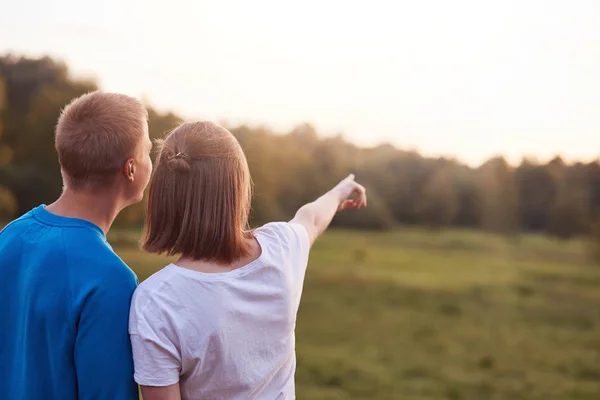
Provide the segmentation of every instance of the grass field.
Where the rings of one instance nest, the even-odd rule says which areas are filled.
[[[330,231],[316,244],[312,252],[297,324],[297,345],[298,363],[296,379],[298,399],[401,399],[410,400],[441,399],[457,400],[516,399],[600,399],[600,268],[586,264],[583,244],[579,242],[559,243],[545,238],[532,236],[509,242],[502,238],[469,231],[452,231],[436,234],[418,230],[405,230],[389,233]],[[115,250],[137,271],[140,281],[164,265],[167,260],[145,255],[116,237]]]

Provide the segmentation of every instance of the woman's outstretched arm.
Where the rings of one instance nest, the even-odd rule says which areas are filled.
[[[366,192],[363,186],[354,181],[354,175],[352,174],[340,182],[332,189],[314,201],[303,206],[297,211],[295,217],[289,222],[303,225],[307,231],[312,245],[315,241],[326,229],[337,212],[349,208],[364,208],[367,204]]]

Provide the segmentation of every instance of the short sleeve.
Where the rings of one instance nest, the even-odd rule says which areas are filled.
[[[146,386],[168,386],[178,382],[181,368],[181,358],[175,340],[174,328],[170,326],[165,318],[161,318],[161,313],[140,306],[140,301],[134,297],[131,307],[130,316],[130,325],[129,329],[134,363],[134,379],[138,384]]]
[[[74,359],[78,384],[78,398],[82,400],[93,399],[138,399],[137,387],[132,378],[133,366],[131,360],[131,349],[127,331],[127,324],[130,299],[136,285],[136,279],[132,272],[123,267],[113,269],[114,275],[97,286],[86,298],[85,306],[80,313],[74,350]]]
[[[310,238],[306,229],[303,225],[296,223],[286,223],[292,229],[294,233],[290,239],[294,242],[295,252],[301,265],[306,269],[308,262],[309,255],[310,249]]]
[[[258,234],[263,237],[271,244],[275,244],[280,257],[285,265],[292,269],[292,274],[297,291],[297,299],[299,302],[308,262],[310,249],[310,239],[305,227],[301,224],[284,222],[274,222],[265,225],[258,229]]]

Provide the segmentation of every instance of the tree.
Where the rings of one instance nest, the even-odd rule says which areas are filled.
[[[11,163],[12,159],[12,150],[5,143],[3,135],[3,122],[6,118],[5,115],[7,111],[7,90],[6,85],[4,80],[0,75],[0,169]]]
[[[493,158],[478,168],[472,168],[455,160],[430,158],[386,144],[370,148],[359,148],[340,136],[321,138],[312,124],[300,124],[286,134],[278,134],[263,126],[240,126],[229,127],[244,149],[253,179],[255,194],[252,205],[253,225],[273,220],[289,219],[302,204],[313,200],[352,171],[369,192],[369,208],[351,213],[342,213],[333,220],[334,225],[357,228],[386,229],[397,224],[425,224],[433,229],[448,226],[480,227],[490,231],[512,234],[520,230],[549,233],[563,239],[588,232],[592,216],[600,215],[600,162],[568,164],[558,156],[545,165],[526,159],[515,170],[501,157]],[[22,214],[38,204],[50,201],[61,193],[60,169],[54,147],[54,128],[61,109],[73,98],[96,87],[94,82],[73,79],[64,63],[47,57],[35,58],[0,56],[0,204],[0,213]],[[164,113],[148,106],[150,135],[152,139],[160,138],[180,122],[182,118],[171,112]],[[141,224],[145,208],[143,202],[125,209],[115,223],[126,226]]]
[[[439,169],[433,173],[425,185],[420,200],[418,208],[419,214],[422,222],[427,226],[434,229],[438,229],[451,224],[456,216],[458,208],[458,199],[454,174],[450,165]]]
[[[482,216],[482,194],[478,187],[473,171],[467,167],[460,165],[457,169],[456,185],[457,199],[457,211],[454,219],[455,225],[463,227],[477,228],[481,226]]]
[[[478,179],[478,183],[482,204],[482,227],[488,231],[511,235],[515,233],[518,229],[517,210],[517,203],[518,199],[517,194],[513,171],[504,159],[500,157],[496,157],[483,164],[477,171]]]
[[[517,188],[518,198],[518,215],[521,226],[524,230],[538,232],[547,230],[550,216],[556,200],[558,189],[558,183],[555,174],[548,168],[534,163],[528,160],[524,160],[515,172],[515,180]]]
[[[149,133],[152,140],[164,138],[165,134],[169,131],[178,126],[182,121],[181,117],[178,116],[172,112],[161,113],[151,107],[147,107],[148,113],[148,119]]]
[[[0,167],[0,184],[8,188],[15,196],[17,205],[16,210],[17,215],[23,214],[33,207],[53,200],[61,191],[61,177],[54,146],[54,128],[61,110],[72,98],[97,88],[93,82],[72,80],[64,63],[55,61],[47,57],[36,59],[9,57],[0,57],[0,75],[5,85],[5,110],[2,114],[3,135],[0,150]]]
[[[368,207],[362,210],[344,211],[337,214],[332,222],[333,226],[341,227],[367,229],[372,230],[387,230],[391,229],[396,225],[394,219],[382,198],[377,191],[367,187],[368,197]]]
[[[579,234],[587,233],[589,225],[589,191],[587,183],[587,172],[584,164],[576,164],[568,168],[563,167],[562,170],[556,170],[558,185],[558,194],[552,208],[549,220],[548,232],[553,235],[561,239],[569,239]]]

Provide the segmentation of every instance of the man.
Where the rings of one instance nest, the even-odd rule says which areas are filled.
[[[148,136],[147,112],[139,100],[120,94],[93,92],[77,98],[63,110],[57,125],[55,142],[63,178],[64,189],[61,197],[49,206],[41,205],[9,224],[0,234],[0,398],[10,400],[69,400],[73,399],[120,400],[138,399],[138,391],[133,379],[131,348],[128,333],[128,318],[130,299],[137,284],[137,277],[114,252],[106,240],[106,234],[118,213],[124,208],[141,200],[152,169],[150,154],[152,144]]]

